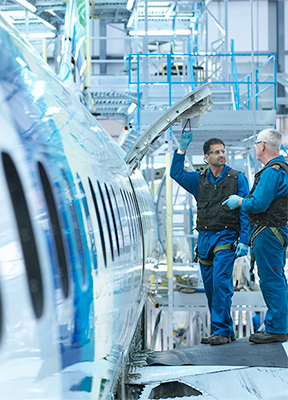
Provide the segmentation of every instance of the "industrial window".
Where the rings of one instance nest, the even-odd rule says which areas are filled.
[[[100,235],[101,244],[102,248],[103,255],[105,267],[107,267],[107,259],[105,243],[103,229],[99,210],[95,193],[94,189],[91,182],[89,178],[88,179],[93,201],[96,214]]]
[[[70,213],[72,218],[73,228],[75,235],[77,251],[77,254],[79,258],[80,270],[82,274],[83,282],[84,284],[86,279],[85,261],[85,257],[84,248],[82,240],[81,235],[79,220],[77,214],[77,210],[74,201],[72,190],[69,183],[68,179],[64,170],[61,170],[63,179],[64,186],[63,188],[66,201],[69,207]]]
[[[125,211],[126,219],[127,219],[127,223],[129,231],[130,240],[132,243],[132,237],[130,225],[130,221],[128,213],[128,211],[126,203],[122,189],[120,189],[120,192],[122,199]]]
[[[128,197],[128,195],[124,189],[123,194],[124,192],[124,198],[125,196],[128,211],[130,218],[132,230],[132,233],[134,242],[136,241],[135,234],[135,229],[134,225],[133,220],[131,209],[131,207]]]
[[[115,233],[116,238],[116,242],[118,254],[118,257],[120,254],[119,244],[118,231],[117,229],[115,217],[111,200],[107,185],[104,182],[104,184],[106,191],[110,208],[113,222]]]
[[[114,261],[114,253],[112,237],[110,225],[108,216],[107,209],[105,203],[103,194],[99,181],[97,181],[99,191],[103,206],[105,216],[107,224],[108,233],[110,245],[112,258],[112,261]]]
[[[38,161],[38,167],[47,206],[52,227],[52,231],[56,249],[58,261],[59,273],[61,281],[63,292],[66,299],[69,293],[69,283],[67,262],[65,252],[61,228],[58,216],[55,202],[50,183],[44,168],[42,164]]]
[[[111,184],[111,189],[116,206],[116,209],[119,221],[120,228],[122,239],[123,248],[125,247],[124,236],[122,224],[121,217],[120,215],[119,208],[116,197],[114,190],[112,185]]]
[[[31,222],[26,200],[21,182],[15,166],[10,156],[6,153],[2,153],[2,160],[6,179],[11,199],[13,205],[18,228],[23,255],[26,268],[28,282],[34,311],[37,318],[40,318],[43,312],[43,286],[38,254]]]

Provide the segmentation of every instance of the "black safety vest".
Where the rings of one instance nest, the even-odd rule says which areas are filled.
[[[240,228],[239,209],[232,210],[227,206],[222,206],[222,202],[226,200],[231,194],[238,194],[238,178],[239,172],[230,168],[225,175],[225,179],[220,181],[215,184],[208,181],[208,170],[206,169],[199,177],[199,181],[197,201],[197,230],[219,230],[228,229],[240,232]]]
[[[280,227],[286,225],[288,220],[288,195],[284,196],[275,198],[271,203],[269,207],[265,212],[256,214],[248,213],[249,222],[257,225],[275,227]],[[256,187],[259,182],[261,175],[264,171],[266,169],[275,165],[279,167],[274,168],[278,170],[280,167],[284,169],[288,176],[288,164],[281,161],[273,161],[264,167],[262,170],[255,174],[254,184],[247,198],[251,198],[254,191],[255,191]]]

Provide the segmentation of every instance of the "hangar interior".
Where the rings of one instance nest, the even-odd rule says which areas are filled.
[[[178,148],[181,130],[191,130],[194,135],[186,157],[187,170],[205,169],[202,150],[203,143],[211,137],[220,137],[226,144],[228,165],[245,173],[251,186],[255,172],[261,167],[254,153],[254,144],[257,133],[264,128],[275,127],[283,133],[282,155],[288,157],[288,116],[287,112],[288,64],[288,31],[285,25],[288,15],[287,1],[257,0],[218,0],[194,1],[188,0],[158,1],[138,0],[76,1],[71,3],[61,0],[1,0],[0,11],[19,31],[88,108],[127,154],[134,144],[164,112],[201,84],[211,82],[213,109],[201,118],[180,118],[160,137],[153,144],[147,143],[147,152],[139,165],[154,197],[159,223],[159,254],[151,280],[151,291],[147,305],[147,325],[150,348],[159,349],[186,346],[199,343],[201,335],[210,331],[210,323],[198,265],[193,260],[197,234],[195,230],[196,201],[174,182],[170,191],[173,213],[172,223],[173,239],[172,246],[173,278],[167,278],[167,244],[166,211],[167,207],[166,156]],[[254,332],[252,317],[256,312],[263,316],[266,309],[257,282],[251,282],[249,271],[249,255],[238,259],[234,274],[235,293],[232,307],[238,337]],[[75,49],[69,47],[69,40],[75,33],[75,26],[66,24],[69,16],[71,21],[77,16],[84,21],[78,29],[79,40]]]

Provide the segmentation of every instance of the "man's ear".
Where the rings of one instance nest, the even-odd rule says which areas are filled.
[[[208,163],[208,155],[206,153],[204,156],[204,158]]]

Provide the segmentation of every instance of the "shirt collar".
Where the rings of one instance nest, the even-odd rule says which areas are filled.
[[[268,165],[272,162],[277,161],[287,162],[286,161],[283,155],[280,155],[270,160],[266,165]]]
[[[223,169],[221,173],[216,179],[216,181],[224,177],[225,177],[226,174],[230,167],[229,166],[225,164]],[[214,177],[213,176],[212,172],[211,174],[210,166],[208,168],[208,176]]]

